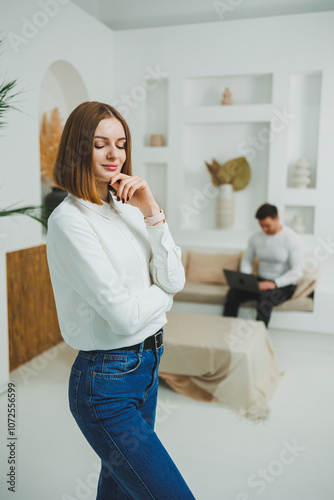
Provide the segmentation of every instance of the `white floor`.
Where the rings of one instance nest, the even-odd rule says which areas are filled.
[[[286,372],[276,393],[270,403],[271,413],[268,420],[259,424],[243,419],[230,409],[221,405],[196,402],[173,392],[165,386],[160,386],[156,431],[178,466],[198,500],[252,500],[261,498],[265,500],[334,500],[334,362],[334,336],[270,331],[280,368]],[[9,450],[6,446],[7,412],[7,393],[0,396],[1,439],[0,460],[1,470],[0,499],[22,500],[94,500],[100,460],[86,442],[68,410],[67,401],[67,386],[70,367],[77,353],[63,343],[11,373],[11,379],[16,384],[17,400],[17,441],[16,448],[17,468],[16,494],[7,491],[6,475],[10,468],[7,462]]]

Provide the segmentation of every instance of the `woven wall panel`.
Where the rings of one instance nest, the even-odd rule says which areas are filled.
[[[46,244],[31,248],[12,252],[6,254],[7,274],[8,316],[9,353],[10,370],[14,369],[57,344],[62,340],[59,328],[53,292],[47,263],[46,250]]]

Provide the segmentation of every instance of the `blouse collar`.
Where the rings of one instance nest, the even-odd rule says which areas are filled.
[[[109,191],[110,195],[110,201],[106,202],[101,199],[103,205],[99,205],[75,196],[70,193],[66,196],[70,198],[76,202],[84,206],[93,211],[99,215],[105,218],[110,219],[112,218],[114,214],[123,213],[115,206],[115,199],[113,195]]]

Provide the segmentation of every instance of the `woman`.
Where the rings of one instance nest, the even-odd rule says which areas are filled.
[[[131,140],[128,126],[120,114],[109,105],[96,102],[84,102],[71,113],[64,127],[54,171],[54,179],[57,185],[67,191],[68,195],[52,213],[48,221],[47,256],[61,332],[65,341],[79,352],[72,366],[69,384],[69,404],[71,412],[84,436],[102,460],[97,495],[97,500],[126,499],[194,499],[192,493],[154,431],[158,384],[158,368],[163,349],[162,339],[163,327],[167,322],[165,312],[171,309],[174,295],[183,288],[185,279],[180,248],[175,245],[163,212],[155,200],[146,181],[131,173]]]

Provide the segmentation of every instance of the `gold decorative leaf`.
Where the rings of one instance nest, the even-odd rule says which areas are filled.
[[[214,186],[218,186],[222,184],[226,184],[228,183],[232,184],[234,190],[237,191],[244,189],[249,183],[251,176],[251,171],[250,166],[248,162],[245,157],[239,157],[229,161],[224,164],[220,165],[217,161],[213,159],[211,166],[207,162],[206,164],[210,173],[212,177],[212,181]]]
[[[217,171],[217,165],[219,168],[219,164],[213,160],[212,166],[206,162],[206,165],[212,177],[212,182],[215,187],[217,187],[222,184],[218,176]],[[215,162],[215,166],[214,164]]]

